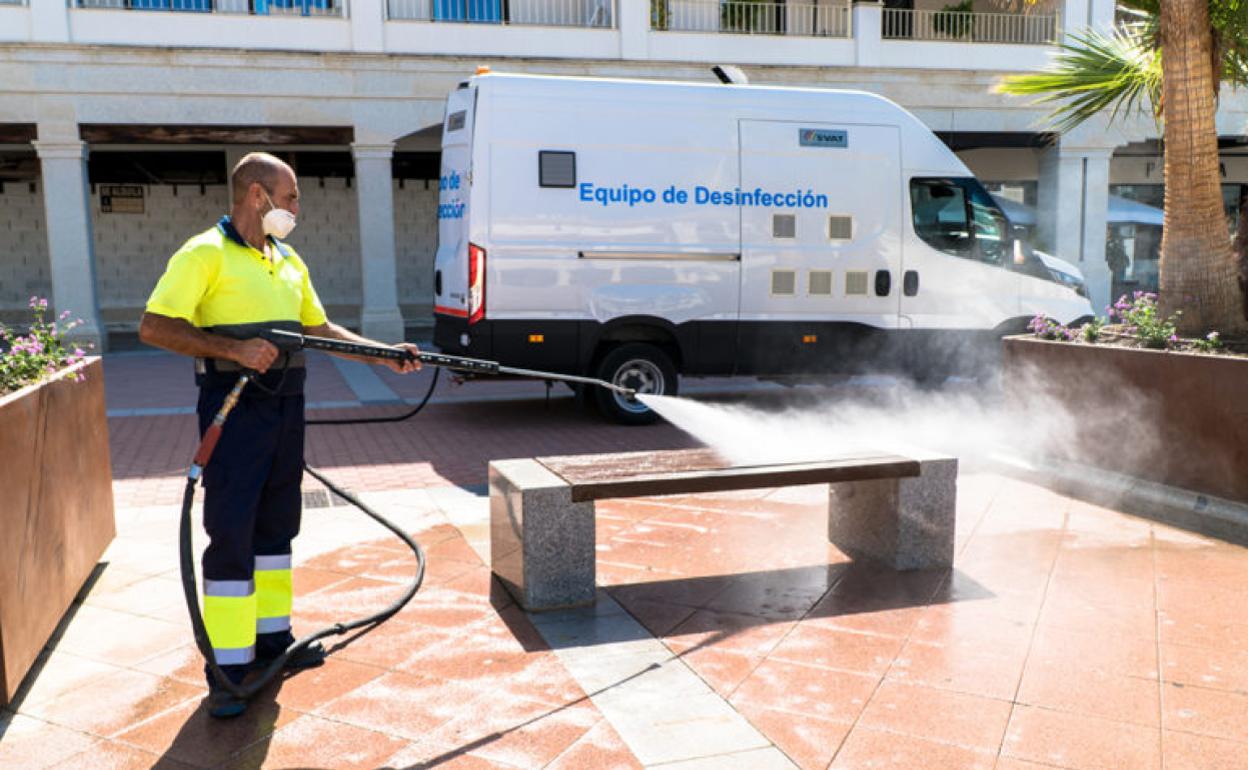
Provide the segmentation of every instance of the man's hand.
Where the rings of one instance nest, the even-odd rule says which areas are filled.
[[[244,368],[255,370],[263,375],[276,359],[279,352],[275,346],[267,341],[259,338],[253,338],[245,340],[238,341],[233,348],[231,358]]]
[[[413,357],[402,361],[389,359],[383,359],[384,364],[397,373],[404,374],[420,370],[421,368],[421,363],[416,357],[419,353],[417,346],[411,343],[401,343],[395,347],[411,352]]]

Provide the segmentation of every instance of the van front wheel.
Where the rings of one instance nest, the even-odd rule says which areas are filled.
[[[645,394],[674,396],[677,392],[677,372],[668,355],[658,347],[641,343],[628,343],[614,349],[603,358],[596,371],[596,378]],[[595,400],[601,413],[605,416],[623,424],[640,425],[654,423],[659,416],[639,401],[629,399],[614,391],[599,387],[594,389]]]

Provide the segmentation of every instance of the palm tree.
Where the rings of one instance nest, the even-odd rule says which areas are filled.
[[[1039,101],[1057,105],[1052,117],[1058,131],[1065,131],[1108,109],[1112,118],[1141,110],[1147,103],[1163,126],[1165,214],[1160,267],[1162,312],[1184,311],[1178,328],[1188,335],[1214,330],[1242,329],[1248,317],[1248,254],[1237,257],[1225,230],[1215,118],[1220,81],[1224,79],[1236,85],[1248,83],[1248,0],[1119,0],[1125,22],[1111,34],[1088,31],[1071,35],[1048,71],[1005,78],[999,89],[1005,93],[1039,96]],[[1241,207],[1240,229],[1246,236],[1236,240],[1248,244],[1247,212]]]

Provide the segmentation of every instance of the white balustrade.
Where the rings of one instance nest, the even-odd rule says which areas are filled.
[[[612,28],[616,26],[615,0],[509,0],[505,3],[501,0],[387,0],[387,18],[391,20],[467,23]]]
[[[904,39],[980,43],[992,43],[1045,45],[1057,42],[1061,34],[1058,14],[987,13],[934,10],[918,10],[883,8],[882,34],[883,39]]]
[[[852,33],[850,3],[844,0],[800,2],[766,2],[750,0],[652,0],[651,11],[652,28],[656,30],[698,32],[718,32],[734,34],[765,34],[849,38]]]

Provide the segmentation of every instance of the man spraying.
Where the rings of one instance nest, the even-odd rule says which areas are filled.
[[[203,475],[205,490],[203,521],[210,541],[202,557],[204,622],[217,665],[237,685],[249,671],[279,657],[294,642],[290,621],[292,601],[291,544],[300,527],[304,431],[304,353],[283,353],[259,335],[262,330],[276,329],[372,345],[379,345],[329,321],[301,258],[284,240],[294,227],[299,212],[297,179],[289,165],[268,153],[251,153],[242,158],[231,172],[232,208],[214,227],[189,239],[171,258],[148,302],[139,328],[142,342],[195,358],[199,427],[202,435],[244,368],[259,373],[237,406]],[[219,684],[207,667],[210,715],[221,719],[243,714],[247,704]],[[319,642],[289,657],[285,667],[295,669],[321,665],[325,653]],[[416,346],[404,343],[412,359],[383,361],[395,372],[406,373],[419,369]]]

